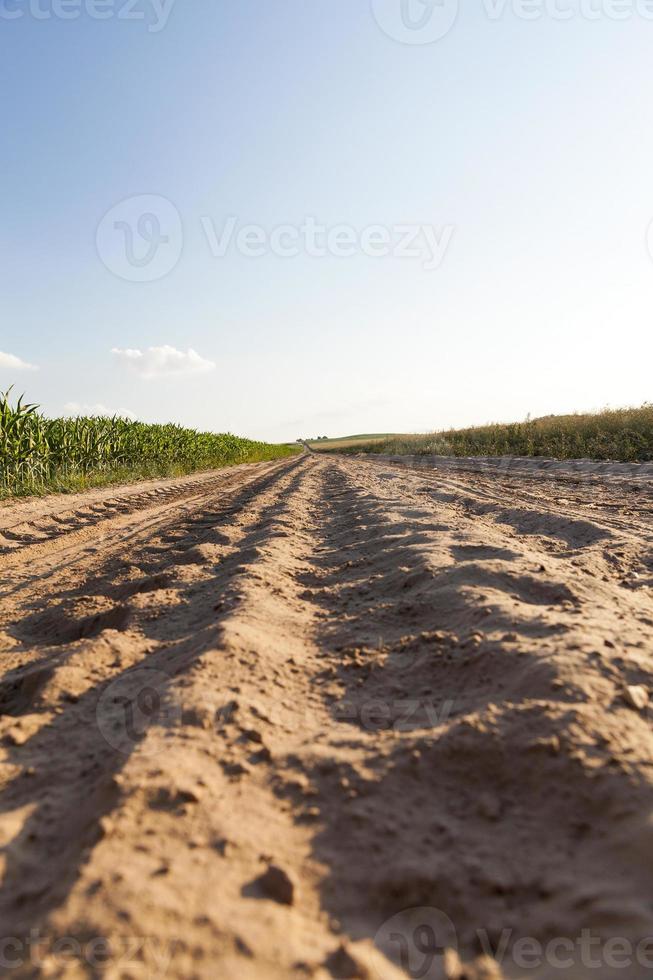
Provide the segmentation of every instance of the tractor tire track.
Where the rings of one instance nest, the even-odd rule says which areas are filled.
[[[73,500],[18,504],[0,511],[10,548],[0,558],[0,952],[7,975],[64,977],[387,978],[425,975],[429,980],[519,976],[519,940],[571,942],[572,965],[556,972],[550,957],[526,974],[540,979],[619,976],[601,951],[612,937],[636,945],[653,934],[650,813],[653,803],[653,739],[646,700],[653,683],[653,575],[651,523],[644,499],[630,523],[622,488],[606,476],[561,498],[560,481],[409,469],[393,462],[308,455],[170,483],[168,497],[135,487],[108,493],[97,507],[92,493]],[[577,940],[591,929],[600,963],[587,973]],[[628,977],[650,976],[649,967],[634,956]],[[26,529],[26,506],[37,540]]]

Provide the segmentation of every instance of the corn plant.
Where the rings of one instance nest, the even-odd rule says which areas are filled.
[[[7,495],[109,482],[113,479],[185,473],[238,463],[278,458],[296,453],[299,447],[286,445],[272,445],[227,434],[204,433],[174,425],[149,425],[117,417],[93,417],[48,419],[39,412],[37,405],[25,403],[23,395],[12,405],[10,389],[0,395],[0,494]]]

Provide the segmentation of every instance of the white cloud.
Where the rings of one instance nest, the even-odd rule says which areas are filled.
[[[29,371],[38,370],[37,366],[24,361],[20,358],[14,355],[0,351],[0,368],[9,368],[15,370]]]
[[[111,352],[123,364],[134,370],[144,378],[149,379],[172,375],[205,373],[215,369],[215,363],[203,358],[191,348],[184,352],[167,345],[159,347],[150,347],[143,351],[139,349],[125,349],[113,348]]]
[[[109,409],[101,403],[91,405],[72,402],[65,404],[63,410],[65,417],[80,417],[103,416],[110,417],[117,416],[128,419],[132,421],[136,421],[137,417],[134,413],[127,409],[118,409],[114,411]]]

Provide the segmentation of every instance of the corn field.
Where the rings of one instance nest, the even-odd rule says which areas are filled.
[[[116,417],[100,417],[48,419],[39,412],[37,405],[26,403],[22,396],[13,405],[10,400],[11,390],[0,394],[0,494],[4,496],[94,485],[116,479],[172,475],[242,463],[272,459],[290,455],[298,451],[296,446],[267,444],[226,434],[203,433],[173,424],[151,425]]]

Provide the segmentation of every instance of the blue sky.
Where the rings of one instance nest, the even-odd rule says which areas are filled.
[[[52,415],[96,406],[137,416],[272,439],[363,431],[417,431],[651,400],[653,264],[646,237],[653,215],[653,131],[648,124],[653,93],[653,22],[641,0],[542,0],[537,20],[524,18],[540,1],[466,0],[445,35],[433,41],[424,32],[450,23],[456,0],[431,8],[421,0],[217,0],[211,4],[177,0],[0,0],[0,73],[3,86],[0,353],[0,389],[13,383]],[[326,229],[316,249],[306,241],[306,220]],[[223,255],[215,246],[225,227],[234,229]]]

